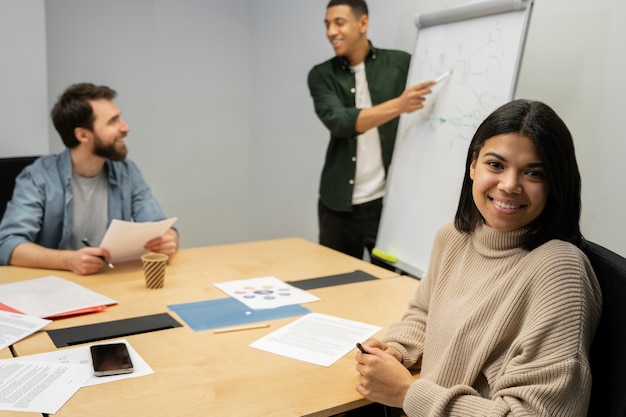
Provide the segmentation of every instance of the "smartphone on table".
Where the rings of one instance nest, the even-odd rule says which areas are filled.
[[[113,343],[109,344],[91,345],[90,347],[94,371],[94,375],[99,376],[106,376],[111,375],[124,374],[133,372],[133,366],[128,349],[125,343]]]

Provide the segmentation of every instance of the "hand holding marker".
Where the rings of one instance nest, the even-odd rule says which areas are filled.
[[[440,75],[434,80],[436,84],[437,84],[445,80],[450,76],[452,75],[453,70],[450,70]]]
[[[444,73],[440,75],[435,79],[435,83],[440,83],[442,82],[452,75],[453,71],[452,68],[451,70]]]

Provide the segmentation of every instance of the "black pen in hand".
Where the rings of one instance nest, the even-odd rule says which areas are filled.
[[[103,260],[111,270],[114,268],[114,265],[103,256],[99,256],[99,258]],[[82,242],[85,246],[89,247],[93,247],[87,239],[83,239]]]
[[[365,350],[361,344],[362,343],[357,342],[356,345],[357,347],[362,353],[367,354],[369,353],[365,351]]]

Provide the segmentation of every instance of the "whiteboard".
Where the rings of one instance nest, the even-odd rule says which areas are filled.
[[[394,152],[387,180],[387,188],[376,246],[374,253],[407,273],[420,277],[426,272],[434,237],[439,227],[454,220],[464,173],[466,155],[469,143],[479,124],[495,109],[513,98],[530,16],[532,1],[509,0],[480,2],[416,16],[417,38],[407,85],[413,85],[452,71],[448,78],[432,87],[432,94],[427,97],[424,109],[400,117]]]

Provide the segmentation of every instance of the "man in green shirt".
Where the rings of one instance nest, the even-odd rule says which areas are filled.
[[[430,93],[431,81],[406,88],[410,57],[407,52],[374,48],[367,37],[368,9],[364,0],[331,0],[328,4],[325,18],[326,34],[335,52],[335,57],[313,67],[308,76],[308,84],[314,103],[316,114],[329,130],[331,136],[321,177],[318,206],[319,228],[319,243],[361,259],[365,248],[370,254],[375,244],[382,207],[386,174],[391,161],[400,114],[412,112],[423,108],[424,96]]]

